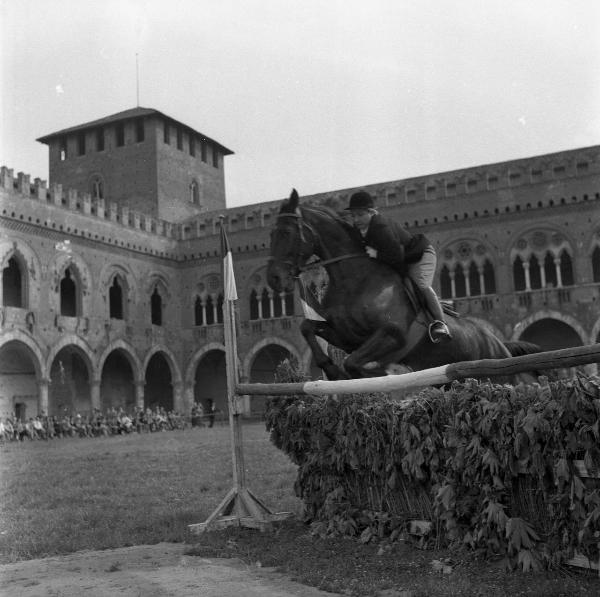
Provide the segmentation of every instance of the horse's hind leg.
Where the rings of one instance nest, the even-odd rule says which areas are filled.
[[[386,374],[385,367],[391,363],[395,354],[406,345],[406,339],[399,326],[395,324],[390,323],[377,330],[366,342],[348,356],[344,363],[344,367],[350,376],[354,378],[364,377],[381,376]]]

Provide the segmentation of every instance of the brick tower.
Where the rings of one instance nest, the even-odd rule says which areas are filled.
[[[36,139],[49,146],[49,182],[60,184],[65,189],[74,189],[83,194],[90,194],[93,199],[102,199],[150,216],[176,223],[203,212],[226,208],[223,157],[233,153],[229,149],[191,128],[154,109],[137,107],[90,122],[64,129]]]

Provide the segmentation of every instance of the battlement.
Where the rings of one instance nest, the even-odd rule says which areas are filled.
[[[153,218],[141,213],[131,211],[126,207],[113,202],[106,203],[104,199],[92,198],[89,193],[81,195],[75,190],[69,189],[65,191],[60,184],[52,184],[49,189],[47,182],[36,177],[31,183],[31,176],[20,171],[14,177],[14,170],[2,165],[0,169],[0,188],[20,195],[29,199],[40,201],[78,214],[107,221],[136,230],[171,239],[178,239],[178,226],[166,221]]]
[[[453,198],[485,196],[536,184],[554,185],[566,179],[587,177],[600,174],[600,146],[590,147],[498,163],[362,186],[374,196],[378,206],[383,208],[409,204],[416,206],[432,201],[447,200]],[[3,166],[0,170],[0,188],[80,214],[114,223],[135,230],[173,240],[189,240],[200,239],[218,234],[222,216],[228,233],[233,233],[271,226],[279,210],[281,199],[259,204],[208,212],[177,224],[147,216],[111,202],[107,205],[104,199],[93,199],[90,194],[81,195],[71,188],[65,192],[60,184],[55,184],[48,188],[47,182],[37,178],[31,183],[31,177],[21,172],[15,177],[12,169]],[[301,203],[328,206],[339,211],[346,207],[349,197],[356,187],[304,196]],[[565,204],[567,199],[558,197],[556,204]],[[414,226],[429,224],[415,220]]]
[[[421,203],[458,197],[469,197],[531,185],[555,183],[564,179],[600,174],[600,146],[566,151],[527,158],[381,183],[361,186],[373,195],[379,207],[392,207],[396,205]],[[229,209],[202,214],[181,224],[181,239],[188,240],[216,234],[219,229],[220,216],[223,215],[228,232],[233,232],[271,225],[280,207],[281,199],[275,201]],[[301,197],[302,204],[325,205],[337,210],[345,208],[351,195],[357,188],[350,188]]]

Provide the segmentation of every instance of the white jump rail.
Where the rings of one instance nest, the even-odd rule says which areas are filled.
[[[521,373],[559,368],[565,368],[600,362],[600,343],[596,344],[543,352],[514,357],[465,361],[408,373],[378,377],[331,381],[322,380],[293,383],[245,383],[236,385],[236,395],[324,395],[364,393],[413,389],[426,386],[438,385],[461,379],[509,376]]]

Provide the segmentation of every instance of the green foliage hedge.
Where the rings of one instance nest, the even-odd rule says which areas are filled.
[[[487,556],[505,558],[507,565],[527,570],[560,563],[573,556],[574,549],[597,562],[600,537],[600,481],[579,476],[574,460],[583,460],[590,475],[597,474],[600,461],[599,421],[600,413],[600,379],[580,376],[571,380],[551,382],[544,378],[534,385],[509,386],[475,381],[455,382],[447,390],[428,388],[408,401],[394,400],[382,394],[311,397],[275,398],[268,404],[266,419],[273,443],[299,465],[295,491],[304,500],[306,516],[317,533],[353,535],[365,542],[381,539],[392,540],[406,536],[409,521],[423,518],[432,522],[432,531],[420,541],[439,546],[466,545]],[[279,370],[279,381],[300,381],[289,363]]]

